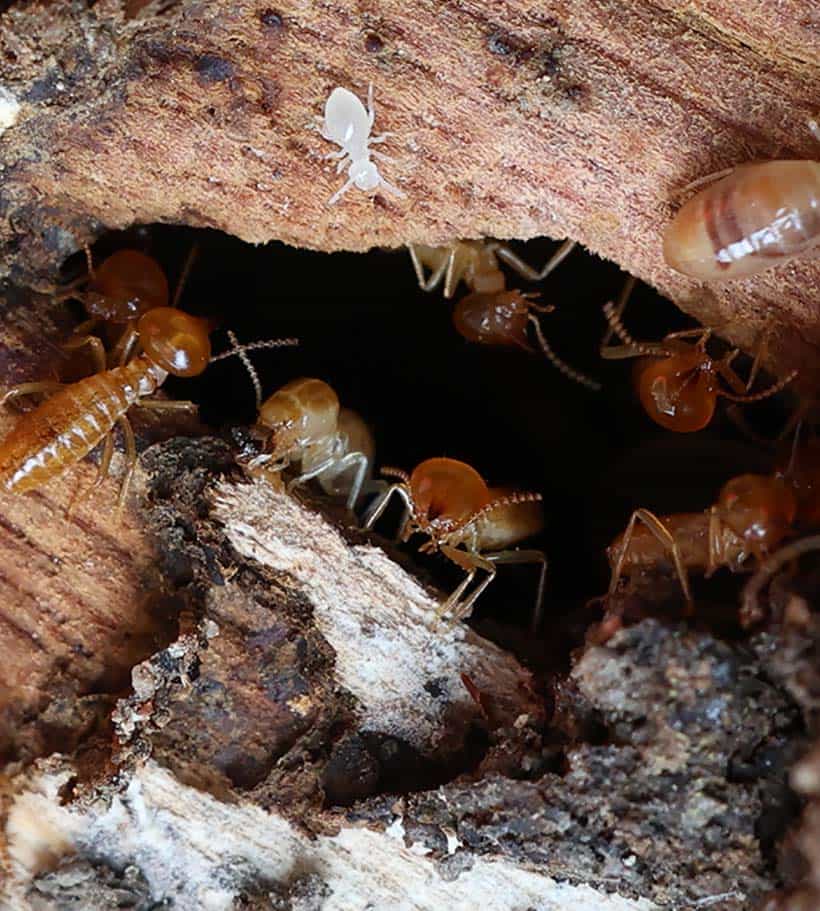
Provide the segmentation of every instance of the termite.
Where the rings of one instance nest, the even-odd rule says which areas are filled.
[[[574,241],[566,240],[550,258],[541,270],[536,270],[517,256],[513,250],[503,243],[487,240],[458,240],[441,247],[434,247],[418,244],[407,245],[420,288],[427,292],[433,292],[443,281],[443,294],[446,299],[451,299],[459,283],[463,281],[470,291],[482,294],[495,294],[506,290],[506,279],[498,261],[501,260],[528,281],[536,282],[544,279],[567,258],[576,246]],[[429,275],[425,275],[425,269],[430,269]]]
[[[471,292],[458,301],[453,311],[453,324],[460,335],[470,342],[501,347],[518,347],[533,354],[527,331],[532,328],[543,354],[557,369],[569,378],[596,391],[600,390],[600,385],[566,363],[554,352],[544,336],[537,314],[554,312],[554,306],[537,304],[537,294],[506,289],[506,276],[500,268],[500,259],[530,281],[539,281],[551,273],[572,251],[576,245],[574,241],[565,241],[539,272],[521,260],[508,246],[494,241],[456,241],[448,246],[437,248],[411,244],[409,249],[420,287],[426,291],[433,291],[443,280],[445,298],[450,298],[462,280]],[[425,276],[424,267],[431,269],[429,277]]]
[[[340,151],[330,153],[324,157],[338,160],[337,173],[348,167],[348,180],[328,201],[328,205],[333,205],[353,186],[370,193],[380,187],[399,197],[404,197],[404,193],[381,176],[371,157],[388,162],[394,161],[389,157],[368,147],[382,142],[390,135],[386,133],[376,137],[370,135],[375,117],[373,98],[373,86],[371,82],[368,91],[368,106],[367,111],[359,98],[347,89],[340,87],[334,88],[326,102],[320,131],[323,138],[340,146]]]
[[[263,466],[266,472],[278,472],[292,466],[298,466],[299,474],[288,483],[288,490],[315,478],[327,493],[332,495],[347,494],[346,506],[353,511],[368,479],[374,452],[374,442],[369,427],[357,413],[349,409],[342,409],[337,395],[331,386],[322,380],[313,378],[298,378],[286,384],[262,402],[258,412],[257,429],[267,440],[267,452],[252,462],[252,467]]]
[[[489,487],[479,473],[466,463],[449,458],[438,457],[422,461],[410,474],[395,468],[382,468],[381,474],[398,479],[373,501],[365,517],[364,528],[371,529],[394,496],[398,496],[405,508],[399,534],[400,540],[406,541],[417,531],[428,538],[419,550],[440,552],[466,572],[466,577],[445,601],[439,611],[439,617],[449,613],[455,621],[469,615],[476,600],[493,580],[497,565],[511,563],[537,563],[541,566],[532,625],[537,626],[540,620],[547,566],[547,561],[543,551],[510,549],[513,545],[538,534],[544,528],[541,494]],[[488,575],[468,594],[464,596],[480,569]]]
[[[757,373],[760,350],[751,371],[749,380],[745,385],[730,364],[740,352],[736,347],[720,358],[713,357],[706,348],[714,330],[702,328],[670,333],[660,342],[641,342],[634,339],[625,328],[615,305],[607,303],[603,309],[612,330],[624,345],[601,347],[601,356],[607,359],[640,358],[634,375],[640,402],[650,418],[664,428],[678,432],[695,432],[707,426],[712,420],[719,396],[737,403],[758,402],[778,393],[797,376],[796,369],[760,393],[748,393]]]
[[[706,179],[717,179],[683,205],[665,231],[663,245],[665,261],[675,270],[703,281],[726,280],[755,274],[794,257],[811,254],[820,243],[820,162],[808,160],[778,160],[740,165]],[[814,135],[820,140],[820,127],[812,120],[809,126]]]
[[[0,404],[20,395],[53,393],[36,408],[20,416],[16,424],[0,445],[0,489],[10,493],[23,493],[36,489],[78,462],[102,441],[104,446],[95,488],[108,474],[113,453],[113,428],[118,425],[123,432],[126,454],[126,467],[120,487],[119,506],[123,506],[137,457],[134,435],[126,414],[134,405],[168,410],[191,407],[190,403],[146,399],[159,388],[168,376],[191,377],[201,374],[212,361],[237,353],[233,350],[212,359],[208,323],[204,320],[172,307],[155,307],[145,312],[128,332],[129,337],[123,350],[131,353],[137,345],[139,352],[124,364],[108,369],[105,348],[99,338],[86,334],[76,345],[88,344],[96,360],[98,372],[77,382],[65,385],[49,381],[26,383],[8,389],[0,398]],[[277,347],[282,344],[295,344],[297,340],[287,339],[259,343],[243,347]]]
[[[764,617],[764,612],[759,603],[760,594],[766,586],[782,568],[783,566],[796,560],[806,553],[820,551],[820,535],[814,535],[788,543],[765,560],[744,587],[741,599],[740,619],[743,627],[750,627],[760,622]]]
[[[453,322],[456,329],[467,341],[500,347],[517,347],[534,354],[528,338],[528,330],[531,326],[542,352],[554,367],[570,379],[595,391],[600,391],[601,387],[599,383],[568,364],[555,353],[545,337],[539,320],[536,315],[553,312],[555,308],[551,305],[537,304],[536,295],[515,290],[493,293],[473,292],[458,301],[453,312]]]
[[[658,568],[671,560],[691,613],[693,602],[689,581],[689,571],[703,573],[708,579],[718,568],[725,567],[734,572],[741,571],[750,558],[761,561],[792,531],[797,511],[796,497],[790,487],[781,477],[747,474],[731,479],[721,490],[716,504],[702,512],[658,516],[646,509],[634,511],[625,530],[606,550],[612,571],[609,593],[614,595],[622,577]]]
[[[114,365],[124,362],[129,358],[128,344],[133,344],[137,334],[136,329],[138,319],[149,310],[169,306],[177,309],[190,270],[198,252],[195,244],[188,253],[171,302],[168,282],[163,270],[154,258],[138,250],[128,248],[117,251],[95,267],[90,248],[86,246],[87,275],[80,281],[85,287],[70,286],[58,295],[59,299],[74,298],[84,305],[89,318],[78,327],[63,346],[69,350],[84,346],[89,335],[101,321],[115,328],[118,339],[108,358],[108,363]]]

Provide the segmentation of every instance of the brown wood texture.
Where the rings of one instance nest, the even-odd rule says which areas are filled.
[[[820,111],[820,21],[812,3],[801,0],[741,6],[727,0],[664,2],[597,0],[510,2],[295,3],[185,2],[163,7],[106,0],[88,10],[35,3],[13,5],[0,21],[0,82],[20,105],[17,121],[0,140],[0,268],[28,278],[47,273],[67,254],[104,229],[157,221],[214,227],[255,243],[273,239],[322,250],[363,250],[415,241],[438,243],[457,237],[571,237],[660,289],[689,312],[751,349],[765,324],[774,324],[773,363],[802,368],[806,386],[816,386],[820,268],[816,262],[792,262],[756,277],[723,285],[704,285],[673,273],[663,262],[660,237],[690,180],[753,158],[818,156],[805,122]],[[380,167],[407,194],[405,199],[352,191],[334,208],[326,201],[343,180],[322,157],[331,149],[314,127],[332,87],[342,85],[364,96],[370,81],[376,90],[376,130],[394,133],[383,149],[398,160]]]

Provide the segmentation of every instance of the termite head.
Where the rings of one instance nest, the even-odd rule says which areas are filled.
[[[362,158],[353,161],[350,166],[348,172],[348,176],[354,183],[356,187],[364,191],[371,191],[376,189],[382,182],[376,165],[370,160],[366,158]]]
[[[453,322],[457,331],[468,341],[491,345],[521,347],[529,350],[526,336],[529,316],[531,295],[515,290],[492,293],[474,292],[467,295],[457,303],[453,313]]]
[[[708,355],[697,347],[667,356],[642,358],[636,365],[636,383],[640,400],[649,417],[662,427],[678,432],[694,432],[702,429],[709,424],[715,412],[718,394],[718,380]]]
[[[209,364],[211,357],[211,348],[207,321],[171,307],[158,307],[149,310],[140,317],[137,327],[142,350],[149,359],[170,374],[180,377],[191,377],[201,374]]]
[[[717,506],[718,515],[725,524],[748,544],[749,550],[759,556],[769,552],[779,544],[789,533],[795,518],[797,506],[794,494],[781,478],[765,475],[745,474],[732,479],[721,490]]]
[[[407,481],[410,496],[413,506],[412,529],[429,535],[435,541],[443,539],[463,525],[467,520],[490,502],[491,496],[487,485],[477,471],[465,463],[454,459],[440,457],[426,460],[416,467]]]
[[[257,428],[263,431],[270,439],[270,449],[274,460],[283,458],[335,433],[337,429],[340,407],[336,392],[326,383],[316,378],[299,378],[286,384],[264,401],[260,408],[257,421]]]
[[[88,289],[77,297],[82,299],[89,316],[119,324],[137,318],[150,309],[168,306],[169,288],[164,272],[153,258],[137,250],[124,249],[116,252],[106,259],[95,271],[88,285]]]

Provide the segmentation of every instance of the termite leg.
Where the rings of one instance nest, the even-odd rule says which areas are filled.
[[[333,205],[337,203],[340,198],[354,186],[354,179],[349,179],[344,185],[329,198],[327,205]]]
[[[445,298],[449,300],[453,295],[459,280],[456,276],[455,272],[456,254],[456,247],[452,246],[446,261],[446,270],[443,293]]]
[[[651,511],[644,509],[638,509],[633,512],[624,534],[621,549],[612,574],[609,589],[609,595],[614,595],[617,589],[636,524],[640,520],[654,537],[671,553],[676,570],[688,607],[688,612],[692,612],[693,600],[689,584],[688,575],[676,540],[663,523]]]
[[[369,507],[363,518],[362,526],[363,530],[371,530],[377,520],[381,517],[394,494],[404,501],[405,510],[399,528],[403,530],[407,522],[407,517],[412,511],[411,501],[404,484],[396,483],[391,485],[379,495]]]
[[[704,347],[715,331],[711,328],[698,327],[690,329],[676,331],[668,334],[663,338],[666,340],[697,338],[696,346]]]
[[[487,587],[496,575],[496,567],[492,560],[475,552],[467,551],[448,545],[441,545],[441,553],[467,572],[466,577],[437,610],[436,614],[437,620],[449,613],[452,614],[451,623],[469,616],[474,603]],[[479,568],[485,570],[487,575],[462,602],[461,599],[464,593],[472,582]]]
[[[506,245],[499,245],[495,252],[505,263],[526,279],[534,282],[543,280],[562,263],[577,245],[575,241],[566,240],[550,258],[541,270],[536,270],[524,261]]]
[[[349,511],[353,512],[362,490],[369,466],[369,460],[363,452],[350,452],[335,461],[332,466],[334,476],[338,476],[351,467],[356,466],[356,472],[346,502],[346,507]]]
[[[87,334],[83,335],[75,334],[62,344],[66,350],[77,350],[86,345],[91,349],[97,371],[104,372],[107,368],[107,361],[105,348],[102,342],[98,337]]]
[[[706,184],[711,183],[729,175],[735,170],[734,166],[710,173],[694,180],[674,192],[674,197],[680,197],[687,194],[693,190]]]
[[[509,550],[483,555],[497,565],[504,564],[541,564],[537,587],[531,628],[532,632],[536,632],[541,622],[548,561],[543,551],[532,549],[524,550]]]
[[[406,194],[400,188],[386,180],[383,177],[379,176],[379,186],[381,187],[391,194],[400,198],[406,198]]]
[[[375,150],[371,150],[370,153],[372,157],[378,160],[390,163],[393,163],[397,160],[393,157]]]
[[[417,279],[419,287],[426,292],[432,292],[441,282],[447,269],[449,258],[444,261],[428,278],[425,278],[424,272],[424,268],[418,256],[415,245],[409,244],[408,249]]]
[[[103,483],[110,471],[110,466],[114,448],[114,441],[113,434],[109,433],[105,438],[102,454],[100,460],[97,476],[94,482],[81,492],[79,488],[76,489],[66,509],[66,515],[70,516],[78,503],[84,500]]]
[[[121,511],[125,503],[128,491],[137,463],[137,455],[136,444],[133,430],[126,416],[121,416],[117,422],[122,430],[125,447],[125,468],[122,479],[118,500],[118,511]]]
[[[339,159],[345,157],[348,153],[345,149],[338,150],[327,153],[323,156],[324,160],[332,160]]]
[[[752,626],[763,618],[763,612],[759,605],[758,600],[761,592],[783,565],[813,550],[820,550],[820,535],[815,535],[791,542],[773,554],[763,563],[755,574],[748,582],[743,590],[740,614],[741,622],[744,627]]]
[[[44,393],[53,393],[63,385],[56,381],[43,381],[36,381],[18,384],[5,390],[0,396],[0,405],[3,405],[11,399],[26,395]]]
[[[149,399],[141,399],[132,407],[157,411],[175,411],[198,412],[198,404],[185,400],[177,400]]]
[[[110,357],[110,362],[114,364],[125,365],[130,361],[133,354],[139,341],[139,334],[136,327],[136,322],[127,323],[125,329],[112,350]]]

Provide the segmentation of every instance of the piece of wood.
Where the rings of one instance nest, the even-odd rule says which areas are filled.
[[[361,693],[342,720],[337,693],[321,684],[338,672],[345,681],[344,661],[304,671],[297,711],[313,732],[281,743],[256,784],[236,776],[219,787],[220,769],[229,755],[236,770],[243,752],[249,770],[266,740],[241,724],[249,699],[258,702],[253,718],[281,733],[284,709],[295,693],[284,685],[290,643],[300,652],[299,638],[277,636],[294,615],[239,607],[239,588],[250,591],[249,566],[239,571],[199,627],[135,669],[135,690],[114,715],[121,746],[118,775],[89,789],[64,757],[41,762],[7,785],[8,906],[21,909],[33,894],[73,894],[77,905],[128,869],[125,886],[156,901],[172,896],[184,907],[230,908],[268,893],[313,890],[316,910],[372,906],[431,910],[446,907],[636,910],[671,906],[751,910],[771,882],[754,829],[762,813],[776,812],[770,798],[783,788],[782,731],[797,715],[789,700],[762,677],[762,661],[706,634],[647,621],[614,637],[608,645],[586,651],[559,700],[561,716],[576,726],[576,736],[551,769],[526,718],[490,732],[493,743],[478,767],[433,788],[419,787],[410,763],[400,784],[347,806],[308,799],[315,782],[339,773],[342,745],[381,728],[394,730],[401,699],[380,717],[367,716],[384,695],[381,639],[400,640],[407,627],[392,627],[397,602],[421,599],[417,585],[369,548],[335,548],[328,555],[354,565],[384,581],[385,606],[372,605],[374,651],[359,654],[360,671],[372,666],[377,685]],[[312,520],[303,524],[291,503],[282,515],[298,525],[288,545],[267,536],[271,522],[251,510],[243,528],[230,513],[227,524],[270,558],[289,545],[298,561],[300,533],[318,530],[325,546],[336,533]],[[468,663],[481,640],[459,633],[427,647],[441,657],[461,651]],[[322,613],[321,596],[333,584],[330,559],[303,594]],[[410,606],[416,627],[408,645],[430,634],[424,616]],[[339,602],[319,623],[346,624],[345,604]],[[437,702],[458,701],[441,673]],[[592,743],[596,726],[608,729],[609,743]],[[244,495],[221,489],[221,506]],[[423,737],[430,716],[422,703],[419,730]],[[74,795],[69,805],[60,805],[59,795]],[[258,492],[244,492],[245,503],[257,499]],[[427,742],[420,753],[440,750]]]
[[[729,0],[643,2],[639,0],[554,0],[538,5],[512,0],[489,5],[478,0],[316,4],[227,2],[125,4],[106,0],[86,9],[15,3],[0,19],[0,78],[7,126],[0,142],[0,269],[29,280],[50,275],[58,262],[102,230],[143,221],[214,227],[255,243],[276,239],[322,251],[445,242],[457,237],[571,237],[661,290],[703,322],[715,326],[750,351],[765,324],[774,325],[770,362],[779,370],[799,366],[807,388],[817,388],[819,266],[816,261],[792,262],[756,277],[723,285],[703,285],[672,272],[661,259],[661,236],[688,182],[740,162],[769,157],[817,157],[817,145],[805,125],[819,110],[820,36],[817,15],[805,0],[741,7]],[[335,207],[326,202],[343,180],[322,157],[335,148],[320,138],[314,123],[334,85],[344,85],[364,97],[370,81],[375,85],[376,129],[394,134],[383,148],[397,160],[379,166],[408,195],[403,199],[352,191]]]

